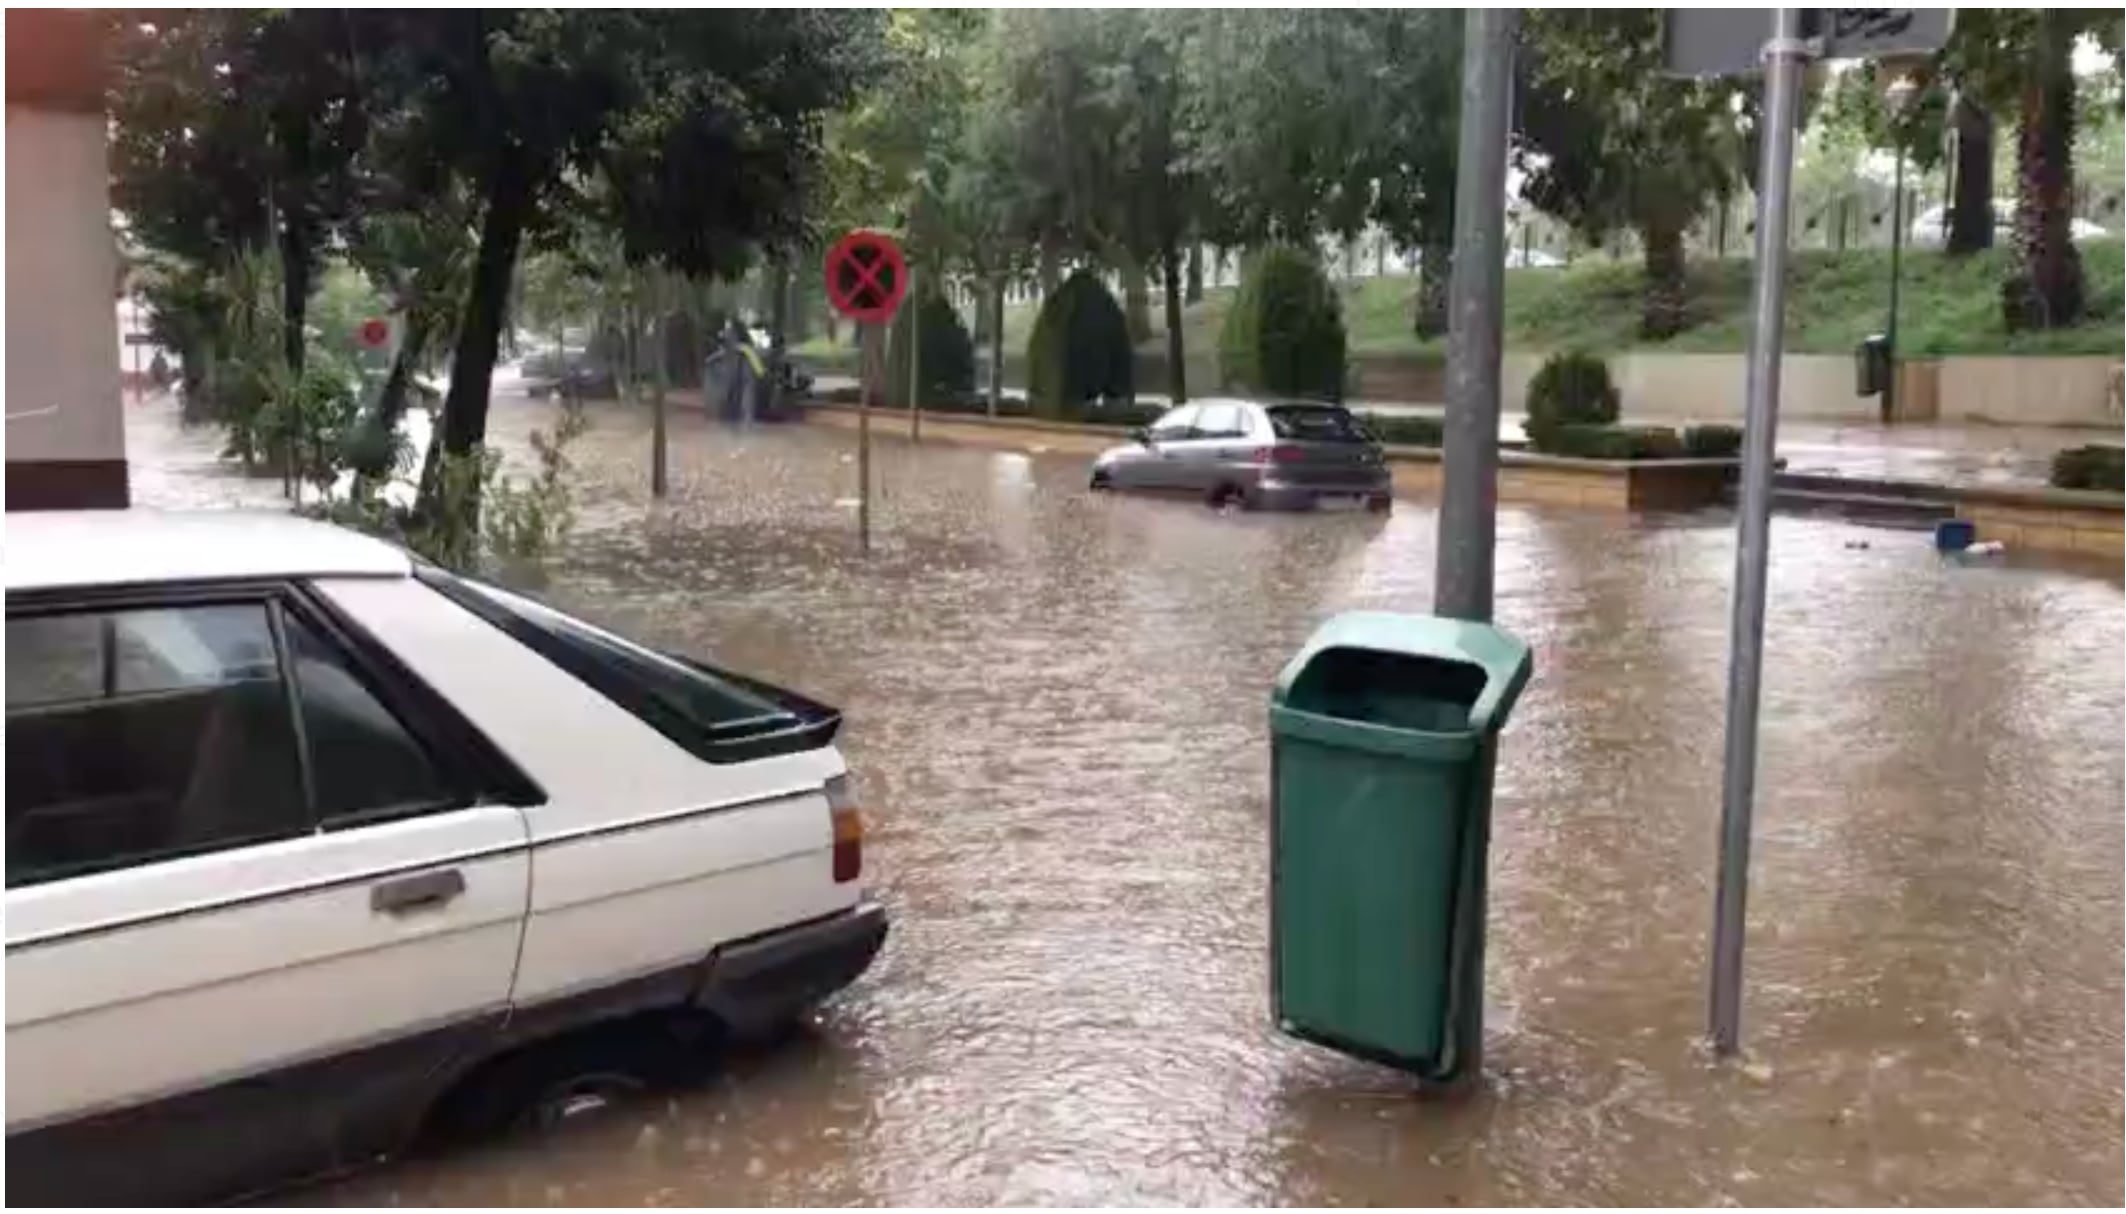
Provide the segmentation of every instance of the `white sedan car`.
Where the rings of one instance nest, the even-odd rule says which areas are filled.
[[[145,1204],[226,1197],[379,1157],[426,1131],[558,1118],[683,1063],[706,1034],[784,1024],[861,974],[882,944],[886,917],[861,891],[861,832],[830,708],[756,681],[645,648],[508,592],[424,566],[380,541],[280,515],[111,512],[9,515],[6,566],[6,1104],[9,1196],[18,1204]]]

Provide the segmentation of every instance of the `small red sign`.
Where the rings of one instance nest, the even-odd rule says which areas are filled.
[[[859,322],[876,323],[890,320],[906,293],[908,276],[904,254],[896,241],[885,233],[861,228],[846,235],[831,248],[825,260],[825,283],[829,301],[841,314]]]
[[[389,338],[389,327],[387,322],[380,318],[370,318],[361,325],[359,331],[359,339],[366,348],[375,349],[383,347]]]

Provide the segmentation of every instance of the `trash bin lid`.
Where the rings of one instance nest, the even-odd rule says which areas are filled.
[[[1412,655],[1475,666],[1484,672],[1485,685],[1469,708],[1467,729],[1482,734],[1501,724],[1527,682],[1532,669],[1532,653],[1523,641],[1491,625],[1443,617],[1378,611],[1356,611],[1339,614],[1323,624],[1282,669],[1273,692],[1272,703],[1286,706],[1299,679],[1319,656],[1338,649]]]

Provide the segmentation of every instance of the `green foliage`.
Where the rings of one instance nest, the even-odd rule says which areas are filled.
[[[1297,248],[1275,245],[1251,259],[1225,321],[1219,344],[1221,371],[1226,384],[1272,396],[1341,401],[1344,387],[1346,342],[1338,298],[1316,260]]]
[[[2053,459],[2050,482],[2058,488],[2096,490],[2118,493],[2126,490],[2126,448],[2104,444],[2089,444],[2059,451]]]
[[[1744,121],[1755,100],[1734,81],[1681,79],[1665,71],[1661,10],[1532,10],[1526,19],[1526,84],[1519,97],[1520,140],[1541,159],[1522,186],[1523,197],[1596,242],[1621,229],[1640,234],[1647,284],[1640,319],[1641,332],[1650,339],[1668,336],[1687,324],[1682,237],[1709,199],[1731,197],[1748,181],[1753,136]]]
[[[1678,458],[1688,454],[1684,441],[1673,428],[1661,426],[1622,426],[1611,424],[1575,423],[1559,425],[1545,432],[1545,439],[1536,443],[1536,449],[1546,454],[1599,460],[1657,460]]]
[[[1043,304],[1028,342],[1029,392],[1036,414],[1059,418],[1091,401],[1126,402],[1134,400],[1134,370],[1132,349],[1123,312],[1097,276],[1082,269],[1065,279]]]
[[[1685,453],[1697,458],[1732,458],[1738,456],[1741,450],[1744,436],[1741,428],[1722,424],[1707,424],[1688,427],[1683,433],[1682,442]]]
[[[1443,446],[1443,421],[1439,418],[1422,415],[1398,415],[1362,414],[1360,420],[1365,429],[1383,444],[1437,448]]]
[[[905,407],[909,404],[910,322],[920,307],[920,389],[917,402],[927,408],[935,401],[957,399],[974,391],[974,350],[971,338],[955,310],[941,293],[924,289],[918,302],[904,304],[897,314],[890,331],[885,399],[890,406]]]
[[[1525,407],[1528,419],[1525,428],[1533,445],[1539,450],[1570,454],[1559,446],[1566,441],[1593,441],[1584,436],[1574,440],[1561,433],[1568,427],[1606,427],[1617,420],[1620,403],[1606,363],[1600,356],[1581,351],[1566,351],[1547,358],[1528,385]]]
[[[568,534],[575,522],[574,495],[568,478],[573,466],[567,450],[589,427],[581,404],[571,401],[565,404],[552,436],[536,430],[529,437],[538,462],[538,472],[526,483],[491,478],[486,491],[485,521],[488,546],[502,560],[521,563],[537,562],[550,553]]]

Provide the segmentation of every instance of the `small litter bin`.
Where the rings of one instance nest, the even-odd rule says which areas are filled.
[[[1890,381],[1892,357],[1889,339],[1880,333],[1865,336],[1855,348],[1856,395],[1863,397],[1878,395],[1887,390]]]
[[[1532,670],[1528,646],[1489,625],[1439,618],[1361,611],[1336,617],[1318,630],[1281,673],[1272,698],[1272,993],[1276,1022],[1289,1034],[1443,1081],[1455,1078],[1462,1054],[1453,1027],[1461,1015],[1480,1027],[1482,920],[1494,739]]]

